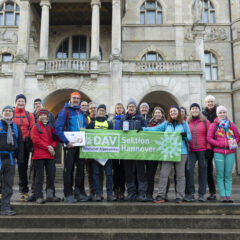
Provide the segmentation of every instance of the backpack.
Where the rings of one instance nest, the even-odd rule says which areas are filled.
[[[1,169],[2,164],[1,157],[1,153],[5,154],[9,154],[11,162],[11,165],[14,165],[12,153],[13,155],[14,151],[0,151],[0,171]],[[17,124],[15,123],[13,123],[13,132],[16,138],[16,149],[18,146],[17,142],[18,140],[18,133]],[[6,134],[8,133],[3,130],[3,125],[1,119],[0,121],[0,134]]]
[[[68,109],[64,107],[63,109],[66,113],[66,117],[63,130],[66,130],[68,123],[69,123],[70,113]],[[56,122],[58,121],[58,117],[57,115]]]
[[[28,111],[24,111],[26,112],[26,116],[15,116],[15,110],[13,113],[13,118],[27,118],[28,122],[29,122],[29,127],[30,125],[30,115]]]

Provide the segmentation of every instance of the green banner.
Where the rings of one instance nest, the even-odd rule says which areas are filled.
[[[86,134],[85,138],[86,142],[86,147],[80,147],[80,158],[109,159],[123,159],[146,160],[169,161],[177,162],[181,162],[181,146],[182,138],[179,133],[169,132],[156,132],[142,131],[138,133],[135,131],[131,131],[125,132],[121,130],[84,130]]]

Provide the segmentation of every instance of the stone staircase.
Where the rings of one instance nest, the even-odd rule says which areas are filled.
[[[155,240],[163,239],[172,240],[181,240],[185,239],[194,240],[240,240],[240,203],[231,204],[211,203],[193,203],[189,204],[185,203],[181,204],[169,203],[162,204],[146,203],[109,203],[105,202],[99,203],[92,202],[86,203],[68,204],[60,203],[39,205],[30,203],[23,203],[15,202],[12,207],[17,211],[18,215],[11,217],[4,217],[0,216],[0,239],[5,240],[11,239],[18,240],[41,240],[45,239],[50,240],[75,240],[79,239],[90,240],[98,239],[99,240],[132,240],[136,239]]]

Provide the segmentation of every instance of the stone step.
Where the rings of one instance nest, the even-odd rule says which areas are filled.
[[[181,215],[179,216],[189,215],[240,215],[240,203],[225,203],[223,204],[219,202],[211,203],[185,203],[181,204],[171,203],[160,204],[150,203],[141,203],[133,202],[135,203],[118,202],[114,203],[104,202],[98,203],[94,202],[80,203],[71,204],[61,203],[47,203],[40,206],[40,205],[32,203],[26,203],[14,202],[12,205],[13,209],[16,210],[19,215],[34,215],[38,216],[43,215],[87,215],[85,216],[94,215],[138,215],[139,217],[149,215]]]
[[[55,228],[49,229],[40,228],[26,229],[12,228],[11,231],[7,228],[2,228],[0,231],[0,239],[8,240],[12,239],[23,240],[41,240],[45,239],[52,240],[76,240],[74,239],[83,240],[145,240],[149,239],[154,240],[164,239],[171,240],[201,240],[205,239],[212,240],[240,240],[240,230],[238,229],[173,229],[150,229],[152,228],[120,229],[111,228],[107,229],[95,228],[88,229],[86,228],[82,229],[78,228],[62,229]]]
[[[57,229],[70,228],[101,228],[129,229],[142,228],[149,229],[147,228],[156,229],[174,228],[183,229],[235,229],[239,230],[240,222],[240,215],[191,215],[120,215],[51,215],[18,215],[14,217],[0,217],[0,228],[10,229],[15,228],[24,228],[27,226],[28,229],[33,228],[53,228]]]

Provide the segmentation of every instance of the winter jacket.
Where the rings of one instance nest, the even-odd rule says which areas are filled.
[[[38,121],[41,131],[41,133],[39,133],[38,128],[36,124],[32,127],[31,132],[31,138],[33,143],[34,149],[32,159],[54,159],[55,157],[50,154],[48,150],[48,146],[53,146],[51,147],[56,148],[57,144],[57,140],[55,138],[53,141],[53,134],[55,134],[54,129],[52,128],[48,125],[44,126],[42,122]]]
[[[12,156],[17,158],[18,163],[22,163],[23,161],[23,157],[24,145],[23,138],[20,126],[17,125],[18,136],[16,140],[16,136],[14,134],[13,127],[12,123],[11,125],[13,134],[14,145],[8,144],[7,143],[7,134],[0,134],[0,150],[3,151],[12,152]],[[7,123],[3,120],[1,120],[3,128],[3,131],[6,132],[8,131],[8,127]],[[7,153],[1,153],[1,158],[9,158],[9,154]]]
[[[207,119],[204,121],[200,121],[199,119],[195,120],[193,119],[189,124],[190,131],[192,136],[192,140],[189,143],[190,151],[203,151],[207,149],[211,149],[211,147],[207,140],[207,134],[210,124],[210,123]]]
[[[157,121],[156,121],[152,118],[149,123],[148,126],[149,127],[154,127],[164,122],[165,121],[165,117],[162,117],[162,118]]]
[[[87,129],[97,129],[96,124],[94,123],[98,122],[101,123],[97,125],[99,126],[102,126],[102,129],[113,129],[113,126],[111,122],[107,121],[107,118],[105,117],[96,117],[95,119],[91,121],[91,122],[87,127]],[[104,127],[107,126],[107,128]],[[104,124],[101,124],[102,123]]]
[[[54,127],[55,125],[55,118],[53,114],[54,113],[49,112],[48,119],[48,124],[50,127]],[[34,111],[33,114],[35,119],[35,123],[37,123],[38,119],[37,118],[36,111]]]
[[[149,124],[150,120],[151,120],[151,116],[147,114],[142,114],[143,117],[147,124]]]
[[[133,115],[132,115],[128,113],[123,117],[121,119],[119,123],[119,129],[122,130],[123,128],[123,123],[124,121],[128,121],[129,123],[129,130],[137,130],[142,127],[147,127],[147,124],[142,115],[138,112],[137,112]]]
[[[110,121],[113,125],[113,129],[118,130],[119,128],[119,123],[122,117],[126,116],[124,115],[115,115],[111,121]]]
[[[204,111],[202,112],[204,116],[208,119],[210,123],[213,123],[217,116],[216,111],[216,106],[215,106],[212,111],[208,111],[210,110],[206,107]]]
[[[182,143],[182,149],[181,153],[183,154],[187,154],[187,147],[185,141],[191,141],[192,138],[189,127],[186,121],[183,121],[182,124],[176,123],[178,124],[174,127],[175,126],[171,123],[166,122],[168,121],[164,121],[163,123],[158,125],[155,127],[151,127],[143,128],[143,131],[154,131],[171,132],[178,132],[183,133],[184,131],[187,135],[187,137],[184,137]]]
[[[70,104],[71,103],[66,103],[63,109],[59,112],[58,117],[55,124],[55,129],[56,133],[62,142],[62,143],[67,144],[69,143],[68,139],[65,137],[64,132],[65,131],[80,131],[81,128],[86,128],[87,123],[87,119],[84,118],[84,114],[82,110],[80,109],[80,105],[75,107]],[[67,119],[67,112],[68,110],[69,114],[69,119]],[[67,109],[67,111],[66,110],[64,109]]]
[[[208,142],[212,145],[214,149],[212,150],[216,153],[218,153],[226,155],[231,153],[235,153],[237,151],[234,149],[229,149],[228,140],[226,135],[222,136],[216,134],[218,118],[216,118],[214,122],[210,126],[207,137]],[[240,139],[238,130],[234,123],[231,122],[230,125],[233,131],[235,139],[236,139],[237,143],[238,143]]]
[[[35,122],[33,114],[29,112],[29,120],[31,121],[28,121],[27,115],[25,109],[20,109],[16,107],[14,113],[13,122],[20,126],[22,133],[23,139],[24,141],[27,139],[25,138],[30,136],[30,132],[31,128],[34,124]]]

